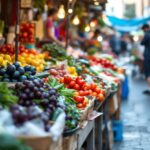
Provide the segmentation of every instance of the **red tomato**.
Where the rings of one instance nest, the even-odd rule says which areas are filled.
[[[84,108],[82,103],[78,103],[76,106],[78,107],[76,108],[82,109],[80,108]]]
[[[95,91],[98,95],[101,91],[101,89],[97,87],[95,90]]]
[[[94,93],[93,91],[92,96],[97,97],[98,94],[95,92]]]
[[[77,83],[81,86],[83,86],[86,82],[84,80],[80,79],[76,81],[78,82]]]
[[[71,81],[69,84],[70,87],[74,87],[76,85],[75,81]]]
[[[64,79],[65,84],[66,83],[70,83],[72,80],[73,79],[69,76],[65,76]]]
[[[100,90],[102,91],[100,93],[104,95],[106,94],[104,90]]]
[[[84,101],[84,97],[80,96],[74,96],[74,100],[78,103],[82,103]]]
[[[85,99],[82,103],[83,107],[85,108],[87,105],[87,101]]]
[[[101,101],[103,101],[105,97],[104,96],[103,94],[99,94],[98,96],[98,100]]]
[[[75,84],[74,89],[76,90],[80,90],[80,86],[77,84]]]
[[[79,95],[81,96],[85,96],[85,92],[83,91],[79,91]]]
[[[94,90],[97,88],[97,85],[93,83],[92,85],[91,83],[91,89]]]

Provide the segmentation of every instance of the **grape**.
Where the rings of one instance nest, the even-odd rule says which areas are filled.
[[[54,101],[52,100],[56,101],[57,99],[57,97],[53,95],[49,98],[50,101]]]
[[[21,93],[20,96],[20,98],[24,100],[28,98],[27,94],[23,93]]]
[[[27,94],[29,94],[31,90],[28,88],[27,88],[23,91]]]

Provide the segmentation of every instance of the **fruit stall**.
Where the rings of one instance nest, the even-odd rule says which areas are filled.
[[[110,55],[96,51],[98,53],[93,52],[93,50],[88,53],[84,52],[81,50],[74,50],[70,51],[70,47],[65,49],[55,44],[45,44],[41,47],[36,46],[35,30],[37,26],[32,22],[22,22],[20,24],[20,30],[18,37],[19,46],[17,47],[13,44],[0,44],[0,150],[4,147],[8,150],[12,147],[16,150],[18,149],[31,150],[80,150],[83,148],[89,150],[94,150],[111,149],[114,140],[121,140],[123,137],[115,137],[118,133],[113,126],[121,120],[120,115],[121,89],[121,85],[125,75],[125,69],[117,65],[117,59]]]
[[[120,120],[120,93],[121,83],[124,77],[124,69],[117,66],[116,63],[116,59],[109,55],[104,54],[100,54],[89,56],[88,54],[80,52],[74,58],[74,54],[69,55],[65,49],[54,44],[47,44],[40,48],[28,46],[25,39],[21,38],[21,44],[19,47],[19,58],[17,62],[15,62],[15,47],[10,44],[3,45],[0,49],[0,94],[1,98],[0,105],[0,114],[1,132],[5,134],[3,138],[11,138],[10,135],[24,141],[26,145],[36,150],[55,150],[59,149],[66,150],[79,150],[84,147],[90,150],[98,149],[102,149],[102,146],[107,146],[111,144],[109,134],[108,124],[112,118],[116,120]],[[24,27],[20,29],[23,30]]]

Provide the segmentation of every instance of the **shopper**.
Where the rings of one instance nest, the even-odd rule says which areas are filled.
[[[145,45],[144,58],[144,68],[145,74],[148,84],[148,89],[144,91],[144,94],[149,94],[150,96],[150,29],[148,24],[144,24],[146,25],[143,25],[142,29],[145,33],[144,37],[141,43],[144,47]]]
[[[48,10],[48,17],[46,21],[45,26],[46,34],[45,32],[46,37],[46,41],[55,42],[55,43],[60,45],[64,47],[65,45],[65,43],[64,43],[58,39],[55,33],[55,27],[54,23],[57,19],[57,15],[58,11],[56,8],[52,8]]]

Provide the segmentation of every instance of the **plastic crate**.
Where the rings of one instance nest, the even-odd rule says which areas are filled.
[[[114,140],[116,142],[121,142],[123,139],[123,122],[120,120],[116,120],[118,121],[114,120],[112,123],[113,128]]]
[[[122,100],[127,100],[129,95],[129,84],[128,77],[126,76],[124,81],[122,85],[122,89],[121,96]]]

